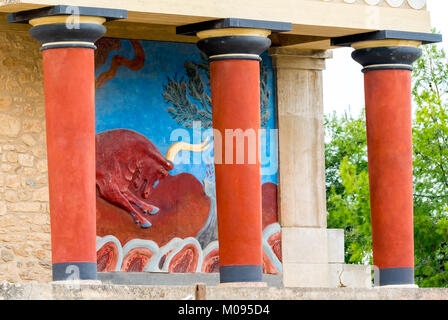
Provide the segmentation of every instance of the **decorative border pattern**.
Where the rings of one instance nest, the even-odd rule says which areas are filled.
[[[355,3],[367,3],[365,4],[374,6],[377,5],[386,4],[391,7],[395,8],[404,7],[408,7],[404,5],[407,3],[410,8],[418,10],[425,9],[426,7],[426,0],[343,0],[343,2],[352,4]],[[320,1],[330,2],[335,0],[322,0]]]

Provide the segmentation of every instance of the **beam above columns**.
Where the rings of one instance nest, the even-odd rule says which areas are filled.
[[[391,30],[381,30],[377,31],[359,34],[344,36],[331,39],[331,45],[334,46],[349,47],[356,43],[368,41],[395,40],[399,40],[418,41],[424,44],[437,43],[442,41],[442,34],[428,33],[414,32]]]
[[[271,32],[281,32],[290,31],[292,28],[292,24],[287,22],[270,21],[258,20],[242,19],[232,18],[221,19],[213,20],[192,24],[176,27],[176,33],[179,34],[194,36],[199,32],[207,30],[226,29],[230,28],[251,29],[257,29],[268,30]]]
[[[120,0],[102,0],[94,2],[87,0],[16,0],[12,1],[0,0],[0,12],[12,12],[38,8],[59,4],[70,6],[96,6],[128,10],[128,17],[122,22],[110,22],[111,26],[127,24],[125,29],[115,33],[124,38],[135,38],[132,29],[132,23],[140,24],[176,26],[231,17],[242,19],[263,20],[286,22],[292,22],[292,30],[281,34],[278,44],[282,46],[300,44],[302,48],[325,49],[331,48],[328,39],[335,37],[386,29],[419,32],[430,32],[431,28],[429,12],[424,7],[414,8],[406,4],[411,0],[402,1],[403,5],[398,8],[381,5],[368,5],[363,1],[359,1],[355,4],[345,2],[341,0],[325,1],[317,0],[277,0],[274,7],[271,0],[231,0],[216,2],[211,5],[209,0],[193,0],[182,2],[171,0],[162,1]],[[183,38],[177,38],[167,35],[167,41],[183,41]]]

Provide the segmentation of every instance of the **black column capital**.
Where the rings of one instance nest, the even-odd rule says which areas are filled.
[[[127,11],[123,10],[59,5],[37,9],[19,12],[9,14],[7,18],[9,23],[28,23],[33,26],[30,31],[30,35],[41,43],[42,47],[41,50],[66,47],[80,47],[96,49],[94,43],[105,34],[106,29],[103,25],[104,22],[114,20],[127,18]]]
[[[202,22],[198,23],[181,26],[176,28],[176,33],[184,35],[198,36],[200,39],[197,44],[200,50],[209,56],[210,61],[235,59],[254,60],[261,61],[260,54],[270,47],[272,41],[267,37],[273,32],[284,32],[292,30],[292,23],[229,18]]]
[[[422,52],[417,46],[400,46],[400,44],[384,46],[384,44],[378,44],[378,47],[359,48],[352,52],[352,58],[365,68],[361,71],[364,73],[369,71],[394,69],[399,70],[408,70],[412,71],[412,64],[421,56]]]
[[[440,34],[408,32],[389,30],[382,30],[373,32],[339,37],[331,39],[332,46],[352,47],[356,50],[352,53],[352,58],[364,67],[363,72],[392,69],[412,70],[412,65],[421,55],[420,45],[434,43],[442,41],[442,37]]]

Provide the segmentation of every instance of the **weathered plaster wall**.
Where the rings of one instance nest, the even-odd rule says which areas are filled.
[[[23,282],[33,281],[46,282],[51,280],[50,224],[48,198],[44,106],[41,58],[38,44],[26,33],[0,32],[0,281]]]

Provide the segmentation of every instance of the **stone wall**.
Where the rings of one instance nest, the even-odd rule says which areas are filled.
[[[47,167],[46,159],[45,126],[42,69],[39,44],[24,32],[0,32],[0,281],[21,282],[35,281],[46,282],[51,280],[50,222],[49,213]]]

